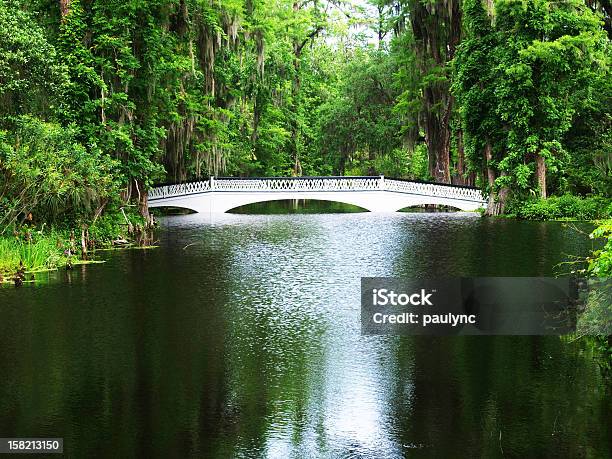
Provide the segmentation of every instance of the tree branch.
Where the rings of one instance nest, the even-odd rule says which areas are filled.
[[[310,32],[302,42],[296,48],[296,54],[299,55],[304,47],[310,40],[314,38],[322,31],[324,27],[322,25],[318,25],[314,30]]]

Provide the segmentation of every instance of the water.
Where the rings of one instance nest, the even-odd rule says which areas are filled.
[[[420,213],[387,215],[355,214],[228,215],[211,222],[197,215],[166,217],[159,232],[160,249],[106,252],[107,263],[50,275],[53,281],[22,289],[0,288],[0,436],[64,436],[66,457],[272,457],[276,458],[519,457],[611,457],[610,394],[598,368],[579,343],[567,343],[555,337],[365,337],[360,335],[359,294],[361,276],[550,276],[567,254],[585,254],[591,246],[587,238],[562,224],[490,220],[463,213]]]

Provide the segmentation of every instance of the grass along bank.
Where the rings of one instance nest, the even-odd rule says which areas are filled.
[[[49,234],[35,233],[25,237],[20,234],[0,238],[0,282],[20,285],[33,279],[27,275],[37,272],[56,269],[62,267],[71,267],[73,264],[87,262],[82,260],[76,250],[73,252],[69,251],[70,243],[65,236],[52,230]]]
[[[126,212],[121,212],[102,216],[90,226],[84,226],[79,230],[48,228],[43,224],[40,228],[28,226],[6,231],[4,235],[0,235],[0,283],[12,283],[18,286],[26,282],[33,282],[33,273],[63,268],[71,269],[74,265],[100,262],[93,258],[95,250],[115,247],[126,248],[137,246],[152,246],[152,232],[145,229],[144,220],[138,215]]]

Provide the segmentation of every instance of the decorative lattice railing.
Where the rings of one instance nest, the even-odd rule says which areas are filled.
[[[456,186],[443,185],[432,183],[417,182],[391,179],[384,179],[385,190],[390,191],[422,195],[433,196],[482,202],[484,201],[481,191],[477,188]]]
[[[195,182],[179,184],[161,186],[150,189],[148,193],[148,199],[152,200],[170,197],[180,196],[204,192],[211,191],[211,181],[201,181],[199,182]]]
[[[246,179],[228,178],[214,178],[204,181],[162,186],[151,189],[148,194],[149,200],[153,200],[199,193],[213,191],[251,192],[312,191],[387,191],[466,200],[478,202],[485,202],[479,189],[468,187],[455,186],[431,183],[389,179],[381,177],[308,177],[286,178],[250,178]]]
[[[377,177],[313,177],[303,178],[274,178],[252,179],[234,179],[228,178],[218,179],[214,179],[213,184],[215,190],[226,191],[352,191],[379,190],[381,178]]]

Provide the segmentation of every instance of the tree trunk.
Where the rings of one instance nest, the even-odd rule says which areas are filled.
[[[505,188],[500,189],[498,193],[495,190],[495,182],[496,176],[495,171],[491,165],[492,159],[492,147],[488,141],[485,146],[486,169],[489,188],[489,195],[487,207],[485,214],[491,216],[495,216],[503,214],[505,207],[509,189]],[[501,174],[505,176],[505,173]]]
[[[70,8],[71,0],[59,0],[59,3],[60,11],[62,19],[70,12]]]
[[[464,185],[471,186],[475,186],[476,182],[476,174],[473,170],[472,172],[468,173],[465,180]]]
[[[384,36],[385,35],[384,30],[384,10],[383,12],[384,7],[380,4],[378,6],[377,4],[378,16],[378,49],[382,49],[382,45]]]
[[[300,63],[302,47],[298,39],[294,39],[293,47],[294,49],[293,63],[294,69],[294,79],[292,87],[292,107],[294,119],[291,122],[292,155],[293,163],[293,176],[301,176],[301,165],[299,155],[299,143],[298,108],[298,99],[301,85],[300,74]],[[293,10],[296,15],[300,8],[299,2],[295,1],[293,4]]]
[[[463,142],[462,130],[458,129],[456,133],[457,149],[457,173],[452,182],[455,184],[461,185],[465,184],[465,173],[466,169],[465,162],[465,155],[464,151]]]
[[[149,211],[148,206],[148,194],[145,187],[143,182],[135,180],[134,182],[138,193],[138,206],[140,215],[144,218],[145,222],[145,229],[153,227],[153,219]]]
[[[414,38],[414,47],[417,58],[417,63],[422,78],[429,74],[435,69],[444,69],[453,57],[461,36],[461,9],[459,0],[446,0],[442,2],[412,2],[409,16]],[[429,156],[429,173],[437,182],[450,183],[450,141],[451,135],[449,123],[454,99],[450,93],[450,80],[430,82],[423,90],[423,109],[419,117],[419,125],[424,129]]]
[[[546,167],[545,158],[538,154],[536,157],[536,172],[540,194],[540,198],[546,199],[547,195],[546,184]]]
[[[451,109],[450,101],[444,98],[443,94],[440,94],[429,87],[425,92],[426,103],[425,124],[424,122],[425,140],[428,148],[429,162],[429,172],[431,176],[436,182],[443,183],[450,183],[450,133],[449,117]],[[434,106],[440,104],[445,105],[444,111],[441,117],[436,113]]]
[[[378,175],[375,168],[376,152],[372,147],[369,147],[368,152],[368,164],[369,162],[367,173],[368,176],[374,176]]]
[[[299,54],[294,55],[294,67],[296,75],[294,80],[292,93],[293,115],[294,119],[291,120],[291,151],[293,163],[293,176],[301,176],[302,172],[299,151],[299,139],[298,110],[298,104],[297,100],[300,89],[300,78],[299,73],[300,69],[299,60]]]
[[[86,226],[84,225],[82,226],[81,235],[81,241],[82,259],[85,260],[87,259],[87,250],[88,230],[86,234]]]
[[[458,129],[456,134],[457,142],[457,175],[454,181],[455,184],[470,186],[474,186],[476,177],[473,171],[468,173],[465,156],[465,151],[463,141],[463,134],[461,129]]]
[[[450,172],[450,140],[451,134],[449,122],[449,118],[451,107],[449,102],[441,121],[440,130],[441,142],[439,150],[436,153],[436,173],[435,178],[438,183],[451,183]]]

